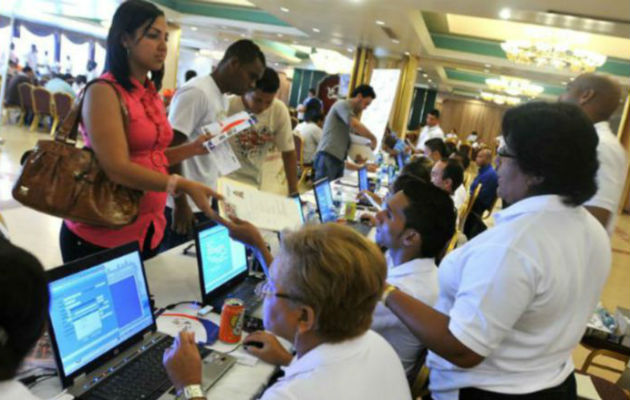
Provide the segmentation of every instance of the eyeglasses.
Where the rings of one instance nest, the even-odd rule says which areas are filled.
[[[289,300],[296,301],[301,303],[305,303],[301,298],[287,294],[275,292],[273,281],[272,282],[269,278],[263,282],[261,282],[257,285],[255,289],[255,294],[260,298],[258,299],[264,300],[268,296],[274,296],[279,298],[283,298]]]
[[[502,158],[517,158],[517,155],[513,154],[508,152],[505,146],[503,146],[497,150],[497,156],[501,157]]]

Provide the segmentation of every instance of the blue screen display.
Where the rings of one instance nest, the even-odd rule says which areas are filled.
[[[365,168],[360,168],[358,171],[358,187],[360,191],[368,190],[369,187],[368,182],[367,169]]]
[[[51,297],[49,312],[65,375],[69,375],[123,342],[152,324],[153,320],[139,253],[134,252],[89,268],[49,283],[49,289]]]
[[[322,223],[333,222],[337,221],[337,215],[333,203],[332,194],[329,182],[325,180],[316,185],[314,189],[318,207],[319,208],[320,218]]]
[[[401,172],[405,164],[405,157],[404,153],[400,152],[397,155],[397,162],[398,168]]]
[[[198,233],[199,239],[200,252],[204,293],[206,294],[218,288],[231,279],[247,270],[247,262],[245,246],[241,243],[230,238],[228,229],[220,224],[203,230]]]

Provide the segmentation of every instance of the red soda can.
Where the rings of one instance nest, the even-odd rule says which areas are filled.
[[[235,298],[230,298],[225,300],[222,308],[219,332],[219,340],[226,343],[237,343],[241,338],[245,307],[242,300]]]

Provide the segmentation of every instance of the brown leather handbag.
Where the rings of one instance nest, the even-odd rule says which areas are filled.
[[[86,147],[81,148],[76,146],[76,142],[84,97],[88,86],[96,82],[106,83],[111,85],[118,97],[126,131],[128,113],[120,94],[111,82],[101,79],[90,81],[84,90],[80,101],[76,103],[55,134],[54,140],[40,140],[27,156],[23,164],[21,173],[14,186],[12,192],[14,199],[26,206],[47,214],[82,223],[114,229],[120,228],[133,222],[137,218],[139,210],[139,202],[144,192],[122,186],[111,181],[101,168],[92,150]]]

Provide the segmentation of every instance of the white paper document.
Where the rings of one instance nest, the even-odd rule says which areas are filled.
[[[224,141],[209,151],[209,155],[214,163],[218,169],[221,176],[227,175],[241,168],[241,164],[229,143],[230,142]]]
[[[301,212],[301,207],[296,199],[261,191],[252,186],[226,178],[219,178],[218,183],[219,192],[226,199],[218,204],[221,216],[225,218],[232,214],[255,225],[259,228],[275,231],[281,231],[285,229],[294,229],[302,225]]]

